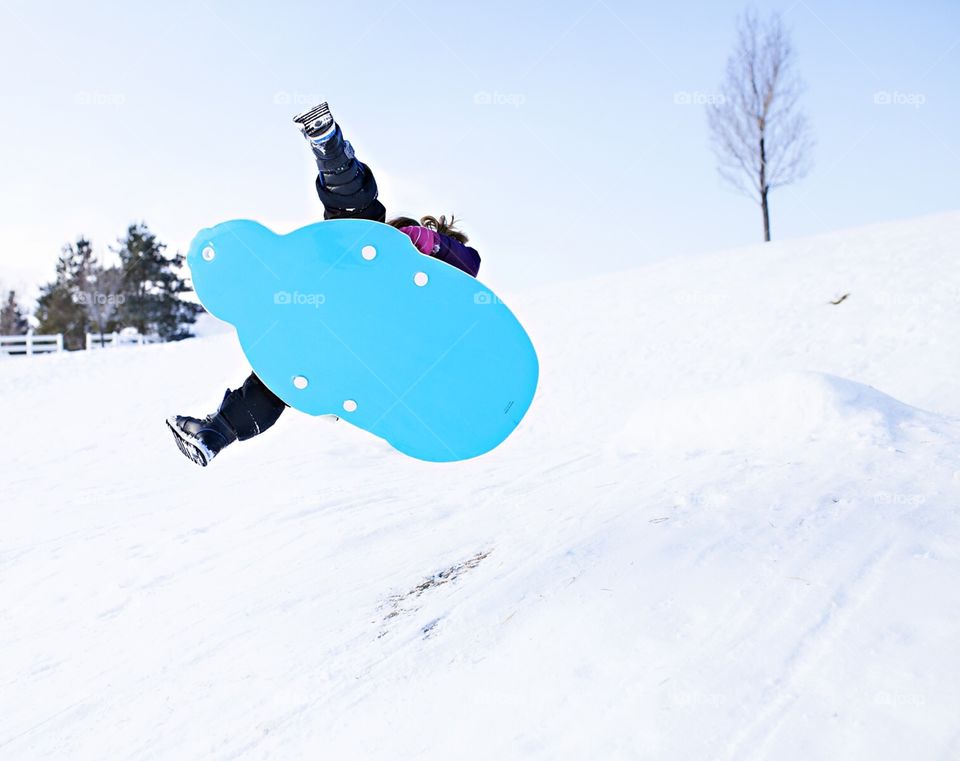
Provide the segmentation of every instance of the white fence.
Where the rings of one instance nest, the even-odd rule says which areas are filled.
[[[103,334],[86,334],[86,350],[124,346],[151,344],[161,342],[160,337],[154,334],[148,335],[141,334],[132,329]]]
[[[10,355],[31,356],[37,354],[59,353],[63,351],[63,334],[47,335],[36,335],[28,332],[26,335],[6,336],[0,336],[0,355]]]
[[[24,335],[0,335],[0,356],[29,356],[43,354],[59,353],[64,351],[63,334],[40,335],[28,333]],[[133,329],[127,329],[102,335],[86,333],[86,350],[160,343],[160,337],[154,334],[146,335],[140,334]]]

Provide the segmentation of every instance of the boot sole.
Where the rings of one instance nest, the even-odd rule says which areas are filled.
[[[206,467],[212,458],[209,454],[194,441],[188,438],[175,424],[175,417],[172,416],[166,420],[166,424],[171,432],[178,447],[182,454],[195,463],[202,467]]]

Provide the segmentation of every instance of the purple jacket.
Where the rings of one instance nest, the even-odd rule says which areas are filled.
[[[475,249],[447,236],[425,227],[417,226],[409,226],[400,228],[411,240],[420,252],[438,259],[459,269],[474,277],[478,274],[480,263],[480,256]]]

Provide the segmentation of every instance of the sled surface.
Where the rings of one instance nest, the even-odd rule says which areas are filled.
[[[207,311],[234,325],[246,357],[261,380],[288,405],[314,415],[333,414],[388,441],[397,450],[426,461],[465,460],[493,449],[513,431],[530,406],[537,385],[538,363],[534,347],[519,321],[492,291],[458,269],[418,252],[404,233],[382,223],[351,219],[323,221],[280,236],[255,221],[234,220],[198,232],[187,256],[196,293]]]

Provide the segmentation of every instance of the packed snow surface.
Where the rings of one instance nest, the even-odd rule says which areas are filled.
[[[0,759],[776,759],[960,759],[960,212],[657,264],[505,296],[541,354],[541,384],[531,412],[507,443],[475,461],[437,465],[412,460],[349,424],[288,411],[273,429],[199,469],[180,455],[162,422],[169,413],[205,414],[248,372],[234,335],[206,322],[201,338],[174,344],[0,360],[2,531],[0,535]]]

